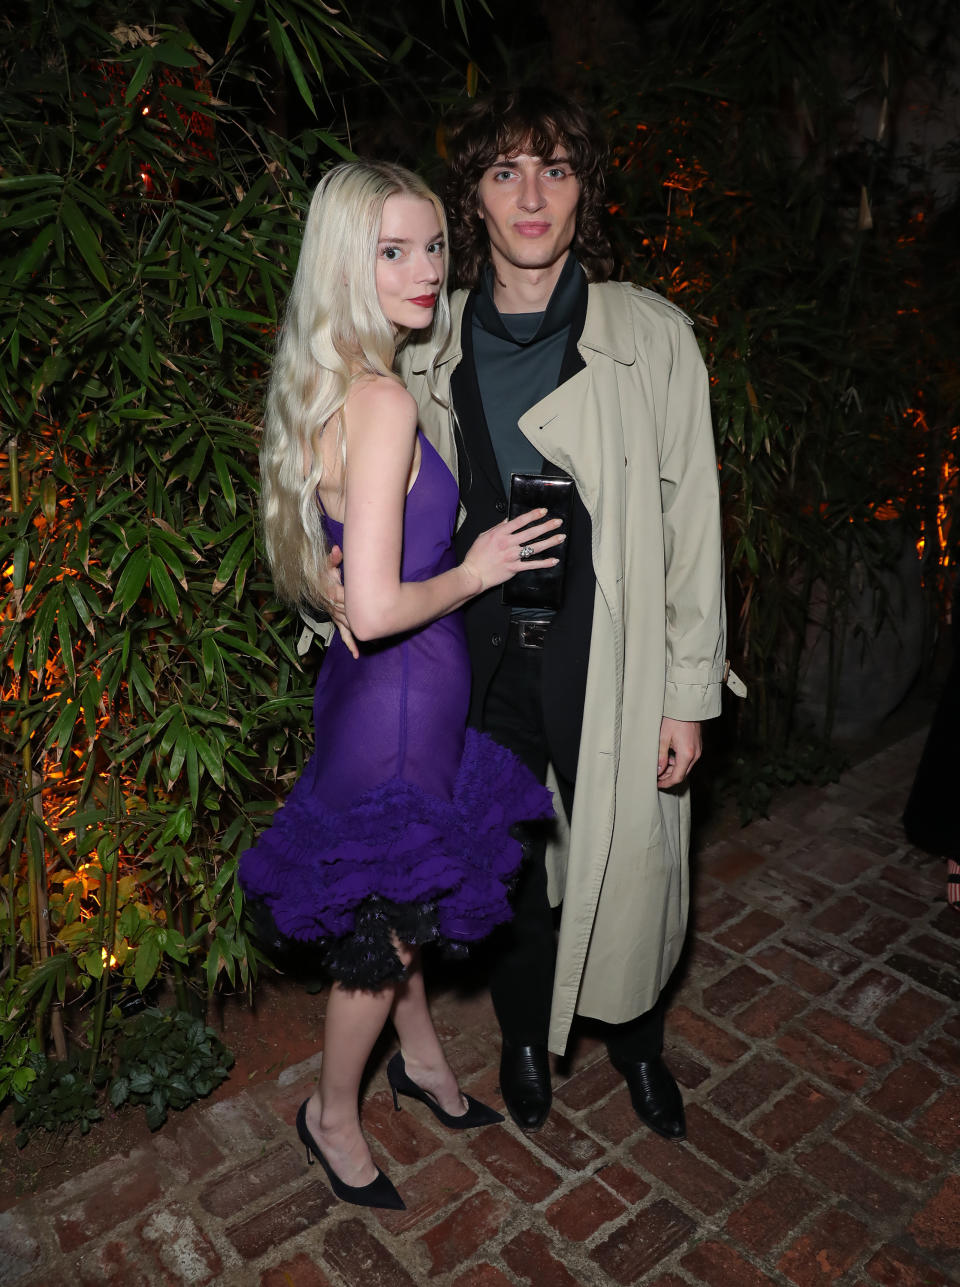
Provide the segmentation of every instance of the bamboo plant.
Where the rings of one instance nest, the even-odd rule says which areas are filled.
[[[326,5],[305,0],[283,18],[267,3],[186,10],[174,26],[145,13],[141,24],[73,3],[50,4],[32,25],[1,32],[3,168],[0,184],[0,401],[9,492],[0,555],[4,579],[0,736],[11,768],[5,773],[0,848],[8,856],[2,905],[4,1092],[23,1092],[51,1006],[72,1005],[95,1067],[108,1013],[126,993],[146,994],[159,975],[172,977],[183,1009],[219,983],[249,988],[258,960],[243,923],[236,859],[304,758],[311,672],[296,654],[296,623],[271,600],[256,534],[255,432],[263,378],[311,184],[346,145],[316,123],[291,144],[271,133],[256,81],[261,43],[300,95],[309,118],[313,91],[336,61],[363,76],[381,54]]]

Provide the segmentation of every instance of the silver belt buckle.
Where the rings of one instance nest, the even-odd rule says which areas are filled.
[[[519,643],[522,648],[533,649],[543,649],[548,622],[540,620],[521,620],[517,623],[518,629]]]

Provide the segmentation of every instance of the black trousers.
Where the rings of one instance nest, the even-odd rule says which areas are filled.
[[[554,914],[548,899],[545,861],[546,829],[531,830],[532,838],[514,897],[514,920],[495,934],[490,942],[490,984],[493,1003],[504,1039],[514,1045],[547,1044],[556,957]],[[515,753],[542,782],[546,775],[549,756],[542,718],[541,681],[542,651],[522,648],[514,630],[510,630],[504,656],[487,693],[483,715],[483,731]],[[661,999],[650,1011],[624,1024],[599,1024],[611,1057],[626,1063],[658,1056],[663,1050],[663,1005]],[[572,816],[575,783],[558,777],[559,792],[568,819]]]

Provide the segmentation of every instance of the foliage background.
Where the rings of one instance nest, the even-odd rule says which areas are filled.
[[[942,589],[958,539],[945,508],[956,478],[956,143],[905,139],[911,111],[922,107],[932,124],[956,111],[958,18],[948,3],[783,7],[772,0],[658,3],[431,4],[362,0],[337,13],[317,0],[183,0],[177,7],[51,0],[10,14],[0,27],[0,388],[7,518],[0,542],[4,586],[0,736],[3,770],[0,1026],[4,1041],[0,1094],[27,1095],[37,1052],[78,1042],[93,1064],[123,1002],[168,979],[181,1009],[198,1008],[215,986],[251,988],[259,960],[244,923],[235,859],[302,767],[317,650],[297,656],[298,623],[272,600],[256,533],[255,431],[274,331],[297,250],[299,216],[322,169],[350,150],[404,161],[439,179],[445,114],[489,80],[549,78],[576,91],[599,112],[612,145],[610,220],[623,275],[663,290],[696,317],[712,379],[728,537],[734,663],[751,681],[752,701],[729,718],[725,744],[756,809],[780,781],[821,770],[824,752],[797,741],[796,689],[814,587],[823,587],[837,639],[853,563],[879,575],[907,539],[921,539],[929,586]]]

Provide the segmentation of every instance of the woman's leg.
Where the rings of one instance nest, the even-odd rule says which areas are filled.
[[[396,986],[395,999],[391,1016],[399,1038],[406,1071],[416,1084],[435,1097],[440,1107],[449,1114],[457,1116],[467,1111],[467,1104],[460,1092],[456,1078],[447,1061],[429,1013],[419,949],[408,949],[411,953],[407,968],[407,978]]]
[[[377,1170],[360,1127],[359,1114],[359,1087],[365,1065],[394,1003],[396,984],[390,984],[376,992],[345,989],[336,982],[331,988],[324,1025],[324,1049],[319,1085],[307,1104],[306,1125],[332,1169],[348,1186],[364,1186],[376,1178]]]

